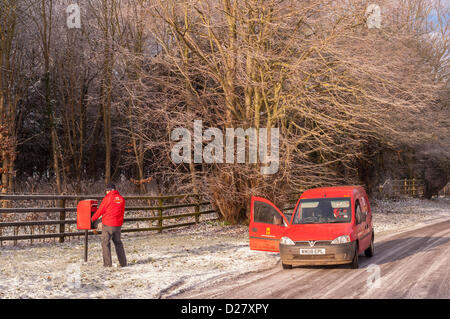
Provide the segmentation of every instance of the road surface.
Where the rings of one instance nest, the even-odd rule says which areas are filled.
[[[171,297],[180,298],[450,298],[450,219],[441,222],[396,234],[379,236],[375,235],[375,255],[371,258],[360,256],[359,261],[360,269],[350,269],[346,266],[300,267],[295,267],[291,270],[283,270],[280,264],[273,268],[262,272],[254,272],[208,286],[200,287]],[[377,268],[379,272],[380,281],[375,281]]]

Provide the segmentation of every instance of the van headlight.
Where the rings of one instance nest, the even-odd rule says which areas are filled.
[[[288,237],[282,237],[280,243],[280,244],[287,245],[295,245],[294,241],[293,241]]]
[[[331,243],[332,244],[340,244],[349,243],[350,241],[350,236],[348,235],[342,235],[344,236],[340,236],[334,239]]]

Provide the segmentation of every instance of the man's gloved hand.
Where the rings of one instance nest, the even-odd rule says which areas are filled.
[[[98,234],[97,228],[98,226],[98,222],[96,221],[94,222],[91,217],[91,224],[93,229],[93,233],[96,234]]]

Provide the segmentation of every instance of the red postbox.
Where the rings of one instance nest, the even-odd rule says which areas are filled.
[[[91,223],[91,218],[96,211],[97,209],[98,201],[96,200],[83,200],[78,203],[77,208],[77,229],[82,230],[88,230],[93,229]]]

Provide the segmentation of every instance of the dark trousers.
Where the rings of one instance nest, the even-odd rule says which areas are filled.
[[[125,267],[127,264],[125,252],[123,244],[121,240],[121,226],[115,227],[111,226],[103,225],[102,232],[102,247],[104,267],[108,267],[112,266],[111,251],[111,246],[110,242],[112,238],[114,244],[118,259],[121,267]]]

